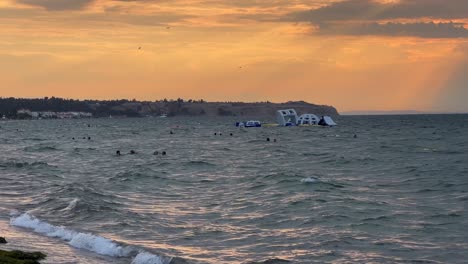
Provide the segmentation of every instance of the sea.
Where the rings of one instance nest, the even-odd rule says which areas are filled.
[[[165,264],[194,263],[220,264],[229,263],[301,264],[312,263],[468,263],[468,115],[409,115],[405,116],[341,116],[336,118],[337,127],[280,127],[238,128],[234,126],[235,118],[184,117],[164,118],[115,118],[64,120],[13,120],[0,122],[0,232],[9,242],[0,249],[18,249],[44,252],[49,256],[41,263],[91,263]]]

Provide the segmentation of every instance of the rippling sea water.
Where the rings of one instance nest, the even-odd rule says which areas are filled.
[[[274,264],[285,260],[295,263],[466,263],[468,257],[468,115],[422,115],[417,116],[343,117],[338,118],[339,126],[334,128],[306,127],[237,129],[229,119],[166,118],[12,121],[0,122],[0,233],[10,238],[10,247],[47,251],[49,258],[43,263],[134,263],[139,264],[164,263],[245,263],[269,260]],[[167,151],[167,156],[153,155],[154,151]],[[123,156],[115,156],[116,150],[120,150]],[[126,154],[135,149],[136,155]]]

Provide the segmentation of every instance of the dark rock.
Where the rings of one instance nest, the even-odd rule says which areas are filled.
[[[40,264],[39,261],[43,259],[47,256],[44,253],[40,252],[26,252],[17,250],[9,251],[0,250],[0,263],[5,264]]]
[[[4,237],[0,237],[0,244],[6,244],[7,242],[5,238]]]

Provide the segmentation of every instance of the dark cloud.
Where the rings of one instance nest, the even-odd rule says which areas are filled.
[[[424,38],[468,38],[468,31],[462,24],[454,23],[395,23],[389,22],[384,24],[374,23],[368,23],[364,24],[360,23],[352,24],[322,24],[319,29],[319,34],[359,35],[371,35],[394,36],[410,36]]]
[[[321,22],[328,21],[361,20],[373,20],[400,19],[404,18],[408,19],[423,18],[456,19],[468,18],[468,0],[402,0],[398,2],[382,3],[371,0],[346,0],[348,1],[337,2],[324,7],[308,11],[298,12],[292,15],[292,19],[299,21]]]
[[[410,36],[426,38],[468,38],[468,31],[463,24],[455,23],[426,23],[427,19],[468,19],[468,0],[402,0],[398,2],[391,2],[385,3],[372,0],[346,0],[348,1],[337,2],[317,9],[290,14],[285,20],[300,22],[309,22],[317,26],[319,33],[324,34],[351,35],[375,35],[398,36]],[[391,23],[381,23],[381,21],[395,20],[397,19],[404,19],[419,20],[419,22],[403,23],[395,22]]]
[[[27,4],[27,5],[36,6],[42,7],[48,10],[56,10],[54,11],[63,10],[68,10],[81,9],[87,5],[94,1],[95,0],[17,0],[18,3]]]

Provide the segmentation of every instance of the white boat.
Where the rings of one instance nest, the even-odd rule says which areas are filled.
[[[237,122],[236,125],[238,127],[261,127],[262,125],[260,121],[254,120],[249,120],[251,121],[241,122]]]

